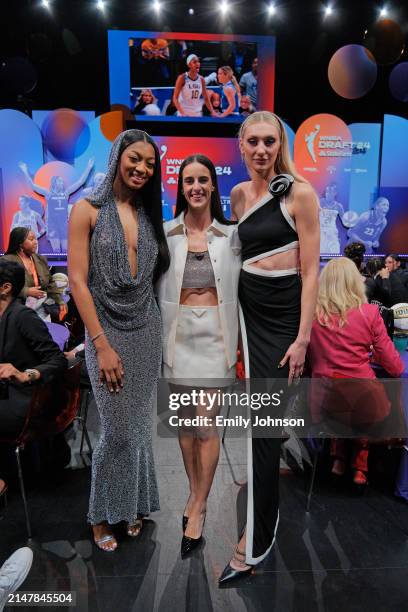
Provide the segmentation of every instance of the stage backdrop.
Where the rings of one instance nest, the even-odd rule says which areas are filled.
[[[57,111],[35,111],[32,119],[17,111],[0,111],[0,138],[4,145],[0,151],[0,191],[1,253],[7,248],[10,230],[17,226],[27,226],[34,230],[39,239],[39,252],[48,255],[66,253],[67,223],[70,212],[75,202],[89,194],[95,185],[104,178],[109,154],[114,139],[124,129],[122,112],[116,111],[94,118],[94,113],[74,111],[70,109],[61,109]],[[211,159],[216,167],[223,208],[226,215],[230,216],[229,195],[233,185],[248,178],[239,151],[237,139],[156,137],[162,160],[163,213],[166,220],[173,217],[179,167],[184,158],[194,153],[203,153]]]
[[[383,140],[381,163],[380,195],[388,199],[390,206],[388,224],[384,232],[381,246],[384,252],[408,254],[408,120],[403,118],[391,115],[384,115]]]
[[[320,200],[321,255],[341,254],[348,243],[358,241],[365,243],[367,255],[384,252],[383,236],[388,223],[389,202],[378,198],[378,170],[379,166],[381,126],[377,124],[353,124],[348,126],[338,117],[328,114],[319,114],[308,118],[298,129],[295,139],[295,162],[299,171],[314,186]]]
[[[408,120],[385,115],[382,144],[380,125],[372,124],[345,125],[341,119],[332,115],[322,114],[308,118],[295,135],[288,125],[290,143],[294,143],[294,151],[297,168],[315,187],[321,203],[321,254],[339,254],[349,241],[360,240],[366,243],[367,253],[407,252],[408,218],[406,211],[408,200]],[[109,153],[114,139],[125,128],[122,111],[113,111],[95,118],[93,112],[59,109],[55,111],[35,111],[32,119],[16,110],[0,110],[0,251],[6,249],[11,228],[21,225],[29,227],[39,236],[39,251],[48,255],[66,253],[68,215],[76,201],[90,193],[94,186],[104,178]],[[232,186],[248,177],[240,157],[237,139],[155,137],[162,158],[164,219],[170,219],[173,215],[179,166],[185,157],[198,152],[206,154],[216,166],[224,212],[229,217],[229,196]],[[381,182],[377,175],[381,151]]]
[[[32,119],[20,112],[12,110],[0,110],[0,168],[2,176],[0,198],[1,237],[0,248],[2,252],[7,248],[10,230],[17,226],[27,226],[35,232],[39,240],[39,252],[48,255],[66,253],[68,217],[73,204],[83,194],[89,193],[95,182],[103,178],[112,142],[124,128],[123,112],[111,112],[96,118],[93,112],[80,112],[69,109],[59,109],[54,111],[35,111]]]

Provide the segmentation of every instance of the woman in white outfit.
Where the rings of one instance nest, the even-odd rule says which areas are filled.
[[[207,387],[229,384],[235,377],[238,337],[238,284],[241,261],[237,226],[225,219],[222,210],[214,165],[208,158],[202,155],[195,155],[185,159],[180,168],[175,218],[165,223],[164,228],[171,256],[170,268],[160,280],[158,292],[163,325],[163,376],[168,379],[190,379],[183,384],[191,384],[193,379],[215,379],[216,383],[209,383]],[[207,502],[219,456],[219,439],[215,428],[203,429],[196,428],[193,433],[179,430],[179,440],[190,487],[190,492],[183,516],[183,537],[181,551],[183,558],[201,542]],[[215,415],[207,411],[206,405],[195,408],[195,414]]]

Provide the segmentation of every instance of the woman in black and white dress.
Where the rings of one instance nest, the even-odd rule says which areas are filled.
[[[238,232],[242,247],[242,267],[239,284],[239,300],[242,308],[241,329],[243,340],[246,377],[258,379],[287,379],[289,384],[302,374],[315,309],[319,267],[319,206],[317,197],[310,185],[298,175],[289,154],[288,141],[282,121],[271,112],[255,112],[243,122],[239,135],[240,149],[251,179],[237,185],[231,192],[231,206],[233,215],[238,221]],[[274,542],[279,516],[279,482],[280,438],[254,438],[249,438],[248,459],[248,499],[246,525],[233,557],[220,578],[222,585],[250,572],[252,568],[267,556]],[[269,408],[257,412],[258,416],[266,416],[276,409]]]

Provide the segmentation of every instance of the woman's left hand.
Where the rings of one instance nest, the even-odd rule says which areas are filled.
[[[66,316],[68,312],[68,308],[66,304],[61,304],[59,307],[59,321],[63,321]]]
[[[291,385],[294,379],[299,379],[303,372],[307,347],[307,344],[296,341],[290,345],[285,355],[279,364],[279,368],[283,367],[289,360],[289,369],[288,384]]]
[[[10,363],[4,363],[0,365],[0,380],[15,380],[21,383],[28,382],[28,377],[26,373],[20,371],[16,368]]]

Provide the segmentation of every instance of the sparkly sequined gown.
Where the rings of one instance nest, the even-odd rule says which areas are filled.
[[[158,247],[153,228],[142,206],[138,207],[138,267],[136,279],[131,276],[125,237],[115,202],[113,197],[110,202],[100,208],[90,245],[89,286],[96,308],[99,320],[107,338],[122,360],[125,372],[123,389],[118,393],[110,393],[105,385],[101,386],[98,381],[98,365],[95,348],[88,338],[86,344],[86,361],[102,426],[102,435],[93,454],[91,491],[88,521],[93,524],[108,521],[111,525],[123,520],[133,524],[138,515],[145,515],[159,509],[158,492],[153,459],[151,434],[153,403],[161,361],[161,324],[159,311],[153,292],[153,274],[158,254]]]

